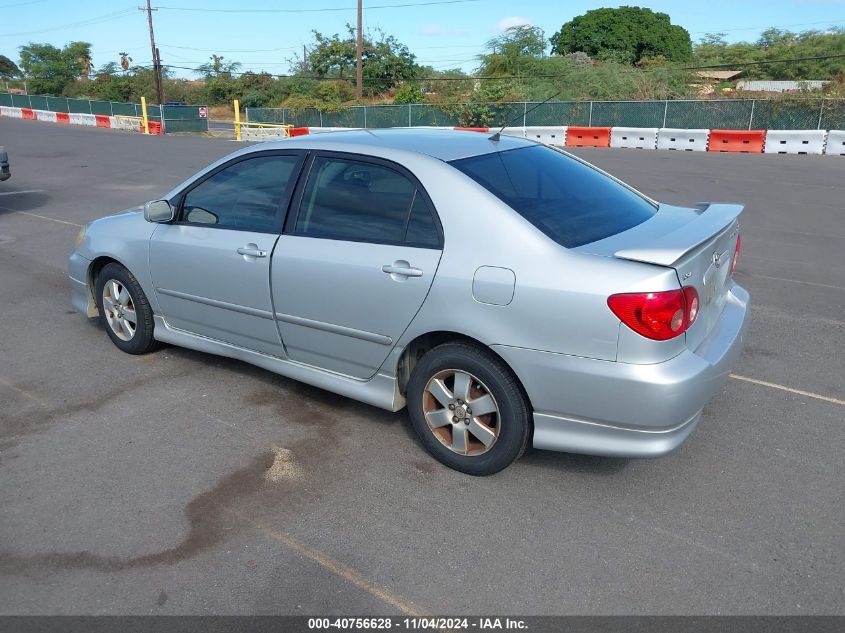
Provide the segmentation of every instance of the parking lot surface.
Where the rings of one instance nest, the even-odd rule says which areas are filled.
[[[443,467],[422,452],[404,412],[393,414],[300,384],[243,363],[170,346],[140,358],[119,353],[99,326],[72,310],[65,262],[80,226],[97,217],[151,200],[238,145],[230,141],[185,137],[157,137],[0,118],[0,141],[9,151],[13,176],[0,189],[0,614],[844,614],[845,423],[845,159],[820,156],[734,155],[633,150],[580,150],[575,152],[665,203],[726,201],[746,203],[738,279],[753,295],[751,339],[733,377],[707,408],[698,429],[678,451],[657,460],[625,460],[531,451],[508,470],[488,478],[471,478]]]

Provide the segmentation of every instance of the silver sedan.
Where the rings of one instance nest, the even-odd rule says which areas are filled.
[[[239,359],[292,378],[396,412],[406,407],[420,442],[437,460],[474,476],[495,473],[516,460],[530,444],[538,448],[609,456],[646,457],[668,453],[688,437],[739,354],[748,322],[748,293],[732,279],[740,246],[738,205],[708,204],[686,209],[657,203],[596,168],[564,152],[520,138],[435,130],[382,130],[322,134],[250,146],[221,159],[144,208],[97,219],[82,230],[69,263],[73,303],[85,315],[99,318],[117,348],[132,354],[146,353],[163,342]]]

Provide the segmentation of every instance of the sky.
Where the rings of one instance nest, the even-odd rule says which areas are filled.
[[[526,23],[541,27],[549,38],[563,23],[592,8],[636,4],[669,14],[673,23],[686,27],[694,41],[709,32],[724,32],[728,41],[755,40],[763,29],[773,26],[797,31],[845,25],[845,0],[682,0],[655,2],[631,0],[620,3],[565,0],[364,0],[364,29],[381,29],[407,45],[419,62],[438,69],[459,68],[469,72],[477,67],[477,56],[484,51],[484,44],[510,26]],[[312,29],[328,35],[345,32],[345,24],[356,22],[356,0],[312,0],[308,2],[253,0],[162,0],[153,2],[156,40],[164,64],[193,68],[207,61],[212,53],[222,54],[227,61],[240,61],[243,70],[265,71],[276,74],[287,74],[293,57],[301,58],[303,44],[310,45]],[[141,1],[119,0],[0,0],[0,53],[18,61],[18,47],[30,41],[61,46],[71,41],[90,41],[95,67],[119,60],[119,52],[127,51],[136,65],[152,64],[146,13],[137,9]],[[194,77],[190,71],[177,70],[175,76]]]

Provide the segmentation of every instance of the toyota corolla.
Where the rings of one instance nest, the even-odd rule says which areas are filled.
[[[732,278],[740,249],[739,205],[706,203],[690,209],[660,204],[587,163],[559,150],[514,137],[436,130],[382,130],[313,135],[250,146],[221,159],[143,209],[97,219],[82,230],[69,263],[73,303],[85,315],[99,318],[116,347],[133,355],[148,352],[162,342],[239,359],[272,371],[391,411],[406,409],[422,445],[443,464],[475,476],[496,473],[517,459],[527,447],[610,456],[651,457],[672,451],[692,433],[709,399],[718,391],[741,349],[747,325],[749,294]]]

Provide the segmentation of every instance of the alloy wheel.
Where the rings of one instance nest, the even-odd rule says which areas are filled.
[[[438,372],[428,382],[423,393],[423,411],[428,427],[441,443],[457,454],[470,456],[483,454],[490,450],[497,440],[500,430],[500,417],[498,404],[489,389],[475,376],[464,370],[449,369]]]
[[[106,320],[113,333],[123,341],[130,341],[134,337],[137,326],[137,316],[134,303],[128,290],[119,280],[111,279],[104,284],[102,294],[103,304]]]

